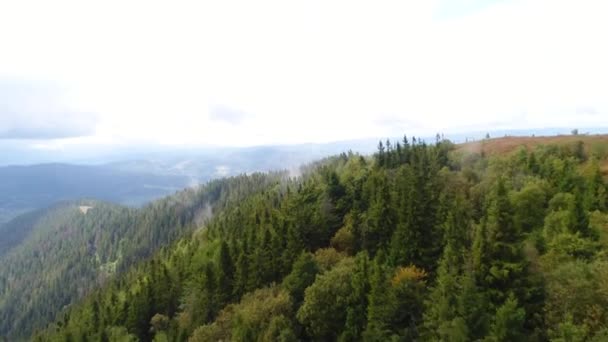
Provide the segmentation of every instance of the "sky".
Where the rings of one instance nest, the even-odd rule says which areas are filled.
[[[352,139],[458,132],[549,127],[608,127],[608,83],[607,4],[603,1],[518,0],[340,1],[111,1],[24,1],[0,1],[0,140],[42,150],[87,145],[137,144],[246,146],[272,144],[318,143]]]

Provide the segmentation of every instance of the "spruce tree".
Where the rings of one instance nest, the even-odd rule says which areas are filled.
[[[468,218],[465,213],[466,207],[462,196],[458,196],[448,214],[444,226],[445,245],[438,269],[435,284],[431,290],[429,298],[426,303],[426,308],[424,318],[424,329],[425,335],[428,339],[449,341],[466,339],[466,323],[458,310],[458,302],[462,287],[462,279],[464,272],[465,257],[467,249],[466,235],[469,227]]]
[[[234,278],[234,272],[235,274],[234,265],[229,250],[227,243],[223,240],[220,245],[219,254],[218,266],[217,273],[218,299],[218,303],[221,307],[226,304],[230,301],[233,290]]]
[[[370,289],[370,266],[369,257],[366,252],[361,252],[357,254],[355,261],[355,268],[351,280],[353,290],[351,295],[348,299],[349,303],[344,331],[340,337],[340,341],[357,341],[362,339],[362,335],[367,323],[367,318],[368,296]]]
[[[370,290],[368,298],[367,323],[363,336],[364,340],[375,341],[387,340],[391,336],[390,325],[393,313],[390,286],[388,279],[388,268],[383,264],[381,255],[374,259],[370,276]]]

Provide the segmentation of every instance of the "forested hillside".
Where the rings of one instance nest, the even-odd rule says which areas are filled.
[[[214,213],[221,210],[229,203],[236,203],[248,194],[256,192],[280,181],[282,174],[255,174],[210,182],[199,188],[188,189],[139,209],[134,209],[97,201],[84,201],[60,204],[52,208],[23,216],[6,225],[1,232],[8,239],[0,245],[0,336],[5,336],[11,341],[22,339],[30,335],[34,329],[43,327],[55,319],[57,313],[84,296],[116,275],[124,273],[132,265],[179,239],[186,237]]]
[[[46,214],[50,211],[54,210],[65,204],[61,203],[54,206],[33,211],[19,216],[4,224],[0,225],[0,257],[1,257],[14,247],[19,245],[32,231],[35,227],[37,222]]]
[[[449,142],[440,139],[433,145],[405,139],[398,143],[380,143],[373,159],[354,154],[344,154],[318,162],[300,177],[266,185],[214,215],[203,228],[165,248],[63,312],[57,321],[35,335],[37,341],[293,341],[300,340],[323,341],[481,341],[606,341],[608,337],[608,225],[606,185],[599,168],[607,155],[586,148],[582,142],[522,148],[508,154],[478,153],[456,148]],[[241,182],[244,187],[258,184],[253,179]]]

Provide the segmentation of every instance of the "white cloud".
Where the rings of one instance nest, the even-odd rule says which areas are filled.
[[[212,2],[190,1],[107,1],[95,3],[62,0],[51,2],[7,2],[0,4],[0,75],[61,82],[75,91],[80,104],[100,114],[96,135],[102,140],[243,145],[321,141],[393,135],[398,130],[422,134],[472,129],[608,125],[608,100],[605,96],[608,52],[603,40],[608,24],[603,17],[606,5],[600,1],[507,1],[473,6],[465,0],[460,7],[468,10],[446,14],[446,1],[304,1],[232,1]],[[237,119],[217,120],[209,110],[223,107],[247,114]],[[593,108],[592,114],[580,108]]]
[[[32,84],[28,82],[0,79],[0,139],[59,139],[86,136],[94,134],[97,117],[95,113],[88,112],[82,107],[76,107],[73,99],[68,98],[70,93],[52,84],[36,83]]]

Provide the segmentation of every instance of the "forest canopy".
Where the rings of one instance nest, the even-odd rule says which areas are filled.
[[[210,341],[221,340],[246,341],[358,341],[605,341],[608,337],[608,224],[606,182],[602,169],[607,157],[579,141],[519,148],[509,153],[469,152],[440,137],[432,145],[415,138],[380,142],[376,153],[370,157],[348,152],[311,164],[301,176],[268,183],[259,191],[252,191],[214,213],[213,217],[188,235],[174,241],[85,297],[81,302],[62,310],[55,322],[34,334],[34,341]]]

